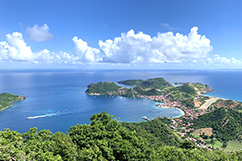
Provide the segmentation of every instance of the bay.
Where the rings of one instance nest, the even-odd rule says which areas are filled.
[[[116,116],[119,121],[134,122],[139,122],[143,121],[141,117],[146,116],[152,118],[159,116],[167,116],[176,117],[181,115],[180,111],[176,109],[166,109],[156,107],[154,102],[148,99],[129,99],[121,97],[89,96],[84,93],[90,83],[96,83],[102,81],[110,81],[117,82],[121,80],[132,79],[144,79],[162,77],[171,83],[180,82],[200,82],[208,85],[216,91],[208,94],[209,95],[229,99],[234,99],[242,102],[242,85],[240,81],[242,78],[242,71],[238,70],[148,70],[144,71],[138,70],[90,70],[86,71],[80,70],[34,70],[12,71],[8,70],[6,71],[0,71],[0,92],[7,92],[20,95],[24,95],[28,98],[23,101],[14,103],[13,107],[0,112],[0,130],[7,128],[21,132],[25,132],[32,127],[37,127],[39,130],[44,129],[48,129],[54,132],[58,131],[65,132],[72,126],[79,124],[89,124],[91,115],[104,111]],[[36,119],[27,119],[27,117],[33,117]]]

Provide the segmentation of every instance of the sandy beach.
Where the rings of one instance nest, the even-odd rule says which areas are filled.
[[[185,115],[184,111],[178,108],[174,107],[166,106],[161,105],[157,106],[157,107],[169,109],[167,108],[174,108],[180,111],[181,113],[181,115],[177,117],[185,116],[183,115]]]

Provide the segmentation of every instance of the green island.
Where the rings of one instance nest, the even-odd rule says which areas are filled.
[[[199,94],[214,91],[209,88],[209,86],[201,84],[202,83],[188,83],[184,84],[181,86],[175,87],[168,82],[162,78],[151,78],[153,79],[143,80],[139,79],[120,81],[117,83],[126,85],[133,86],[132,88],[127,88],[119,86],[113,82],[107,82],[91,83],[86,91],[87,94],[92,95],[111,95],[115,96],[134,97],[153,96],[162,95],[166,95],[173,100],[177,100],[181,98],[193,98],[197,95],[201,95]]]
[[[85,124],[72,126],[66,134],[59,132],[53,133],[48,130],[39,130],[33,127],[23,134],[7,129],[0,131],[0,160],[86,160],[170,160],[208,161],[233,160],[238,161],[242,160],[242,142],[242,134],[241,107],[242,103],[232,100],[226,100],[205,96],[200,94],[213,91],[208,86],[200,83],[185,83],[178,86],[173,86],[161,78],[145,80],[131,80],[118,82],[122,84],[134,86],[131,88],[127,88],[119,86],[112,82],[100,82],[96,84],[93,83],[88,86],[86,93],[90,95],[115,95],[127,97],[144,97],[164,103],[161,107],[178,108],[184,111],[184,115],[178,118],[162,117],[158,117],[154,119],[137,123],[129,123],[117,121],[116,117],[105,112],[95,114],[90,118],[91,122],[89,125]]]
[[[180,86],[173,86],[162,78],[154,78],[146,80],[137,79],[120,81],[117,83],[132,86],[131,88],[127,88],[119,86],[113,82],[101,82],[89,85],[86,93],[90,95],[107,95],[129,97],[149,98],[155,101],[164,103],[162,104],[156,105],[163,108],[176,108],[183,111],[184,115],[178,118],[157,117],[160,119],[174,132],[184,140],[193,142],[196,146],[210,150],[220,149],[227,151],[239,150],[242,149],[242,122],[240,121],[242,108],[242,103],[234,100],[226,100],[203,95],[203,94],[214,91],[209,86],[201,83],[195,83],[183,82],[185,83],[176,82],[175,84]]]
[[[26,99],[24,96],[14,95],[10,93],[1,93],[0,96],[0,111],[4,110],[12,106],[13,105],[12,103]]]

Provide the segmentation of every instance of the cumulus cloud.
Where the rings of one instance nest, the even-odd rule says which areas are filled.
[[[179,33],[173,34],[172,32],[162,33],[158,33],[156,37],[151,38],[151,36],[140,32],[136,34],[132,29],[126,33],[122,33],[120,37],[117,37],[113,40],[99,41],[100,50],[105,54],[103,58],[103,62],[122,63],[153,63],[176,62],[185,62],[190,61],[194,62],[207,57],[212,48],[210,44],[210,40],[204,36],[198,35],[198,27],[193,27],[188,35],[184,35]]]
[[[26,29],[26,33],[28,34],[30,39],[37,42],[46,41],[53,38],[53,33],[52,35],[49,31],[49,28],[47,24],[45,24],[42,26],[34,25],[33,27],[29,27]]]
[[[210,57],[204,60],[204,64],[209,65],[224,65],[229,66],[227,65],[232,66],[238,66],[242,65],[242,60],[235,59],[234,57],[229,58],[225,57],[221,57],[217,54],[214,54],[212,58]]]
[[[101,52],[98,49],[92,48],[88,46],[87,42],[86,42],[81,39],[79,39],[75,36],[72,40],[74,42],[75,46],[75,52],[76,56],[78,56],[82,62],[95,62],[102,61],[102,59],[99,54]]]
[[[71,55],[65,52],[55,53],[45,49],[41,51],[33,53],[30,47],[25,42],[22,34],[18,32],[14,32],[13,34],[8,34],[6,35],[6,39],[7,41],[0,42],[0,61],[5,62],[21,61],[35,63],[33,64],[46,63],[67,64],[75,64],[78,62],[79,58]]]
[[[32,52],[30,47],[25,43],[23,39],[23,35],[21,33],[15,32],[12,34],[8,34],[6,35],[7,43],[6,41],[2,42],[0,42],[0,52],[1,56],[0,57],[2,60],[15,60],[17,61],[30,60],[32,56]]]
[[[22,34],[18,32],[6,35],[6,41],[0,42],[0,62],[5,62],[22,61],[37,64],[42,64],[46,63],[51,64],[75,64],[73,65],[89,63],[117,64],[127,64],[125,65],[134,64],[142,65],[142,63],[150,64],[173,63],[201,62],[207,65],[242,65],[242,60],[238,60],[233,57],[231,58],[221,57],[218,55],[214,55],[213,57],[209,57],[209,52],[213,49],[210,44],[210,40],[203,35],[198,34],[198,27],[193,27],[187,35],[185,35],[178,33],[174,34],[173,32],[159,33],[153,37],[142,32],[135,33],[132,29],[126,33],[122,33],[121,36],[106,40],[105,41],[99,40],[99,48],[93,48],[89,46],[87,42],[75,36],[72,39],[75,49],[71,54],[63,51],[57,52],[52,52],[47,49],[42,50],[34,53],[24,40]]]

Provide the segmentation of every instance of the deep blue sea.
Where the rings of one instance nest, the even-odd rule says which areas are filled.
[[[54,71],[48,70],[40,70],[30,71],[32,70],[14,71],[6,70],[0,72],[0,93],[7,92],[19,95],[23,95],[27,97],[24,101],[14,103],[13,107],[0,112],[0,130],[7,128],[21,132],[25,132],[32,127],[37,127],[39,130],[44,129],[48,129],[54,132],[58,131],[67,132],[70,127],[79,124],[89,124],[91,115],[104,111],[116,116],[119,121],[134,122],[139,122],[143,121],[140,117],[145,116],[152,118],[159,116],[167,116],[178,117],[182,113],[176,109],[169,109],[157,108],[154,102],[148,99],[129,99],[121,97],[89,96],[84,93],[90,83],[96,83],[102,81],[110,81],[117,82],[121,80],[132,79],[144,79],[162,77],[171,83],[178,82],[200,82],[208,85],[216,91],[207,95],[230,99],[234,99],[242,102],[242,70],[154,70],[150,71],[130,70],[104,70],[90,71],[58,70]],[[33,117],[38,116],[39,118],[27,120],[27,117]]]

